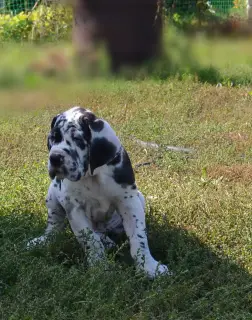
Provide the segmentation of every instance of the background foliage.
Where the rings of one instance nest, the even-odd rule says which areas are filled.
[[[0,15],[0,39],[4,41],[9,40],[13,40],[17,41],[24,40],[37,40],[41,39],[46,40],[59,40],[67,38],[70,32],[72,24],[72,10],[68,7],[59,5],[55,6],[48,6],[40,5],[37,9],[31,12],[21,12],[16,15],[8,14]]]

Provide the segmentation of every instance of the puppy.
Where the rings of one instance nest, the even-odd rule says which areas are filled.
[[[109,231],[118,232],[125,231],[130,243],[130,251],[138,269],[144,271],[146,275],[152,278],[159,274],[167,273],[168,269],[165,265],[159,264],[151,255],[148,244],[145,221],[145,201],[143,195],[137,188],[131,163],[128,155],[119,140],[114,131],[106,121],[97,117],[89,110],[78,107],[74,107],[67,111],[57,115],[52,121],[51,130],[48,136],[48,146],[49,152],[48,171],[52,181],[50,185],[46,201],[48,212],[47,226],[44,235],[29,242],[28,246],[45,241],[51,233],[64,228],[64,221],[66,216],[74,233],[79,242],[86,249],[88,262],[91,266],[101,259],[105,258],[105,247],[111,247],[115,243],[105,234]]]

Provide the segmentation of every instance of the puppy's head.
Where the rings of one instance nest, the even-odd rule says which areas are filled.
[[[75,107],[54,117],[51,124],[51,130],[48,136],[48,145],[49,153],[48,168],[49,174],[52,179],[56,177],[59,179],[68,179],[72,181],[77,181],[84,177],[89,170],[89,174],[94,174],[95,169],[102,166],[112,160],[116,155],[120,147],[120,143],[114,132],[107,122],[98,118],[89,110],[78,107]]]

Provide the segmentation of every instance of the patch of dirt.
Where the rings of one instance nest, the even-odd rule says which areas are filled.
[[[217,179],[222,177],[226,180],[232,182],[239,182],[250,183],[252,180],[252,165],[250,164],[239,164],[235,165],[228,166],[222,165],[218,165],[213,167],[209,167],[207,170],[208,177],[213,179]]]
[[[236,151],[240,152],[243,151],[243,152],[248,148],[252,146],[252,140],[248,133],[240,132],[227,132],[222,135],[222,138],[229,142],[235,146]]]
[[[224,134],[224,138],[225,138],[231,141],[232,142],[244,142],[248,141],[249,137],[248,134],[244,133],[236,132],[229,132]]]

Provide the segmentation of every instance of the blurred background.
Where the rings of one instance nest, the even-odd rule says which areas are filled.
[[[74,2],[63,2],[40,0],[0,0],[0,39],[2,46],[0,52],[0,88],[20,84],[34,85],[42,77],[56,77],[70,80],[75,76],[101,77],[122,76],[128,79],[151,77],[164,80],[172,76],[180,78],[188,77],[213,84],[244,85],[251,85],[251,23],[250,19],[251,13],[250,0],[163,0],[134,1],[125,0],[118,3],[113,0],[102,1],[78,0]]]

